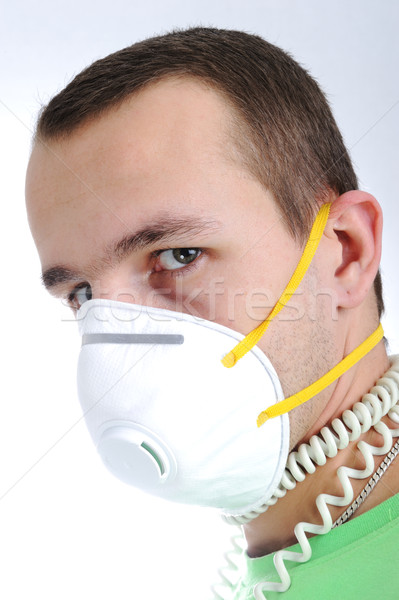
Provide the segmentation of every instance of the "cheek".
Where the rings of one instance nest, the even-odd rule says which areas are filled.
[[[217,322],[243,334],[247,334],[268,317],[286,283],[280,271],[278,279],[267,272],[267,265],[255,267],[249,262],[236,259],[232,261],[219,261],[211,268],[207,267],[204,277],[190,277],[190,282],[181,297],[184,304],[184,312],[189,312]],[[302,309],[293,305],[285,310],[285,318],[295,318]],[[184,280],[181,284],[184,291]],[[288,279],[291,273],[287,273]]]
[[[214,269],[211,276],[208,272],[206,279],[198,278],[195,282],[191,281],[185,292],[176,298],[181,300],[183,307],[183,312],[187,312],[221,324],[245,335],[253,329],[266,318],[274,305],[275,299],[275,291],[261,287],[256,279],[252,280],[243,273],[234,272],[234,268]]]
[[[245,334],[258,324],[253,317],[251,308],[247,303],[253,299],[248,292],[252,285],[250,281],[246,280],[242,277],[233,277],[234,268],[230,268],[224,261],[213,261],[207,257],[188,274],[185,268],[181,274],[172,275],[166,271],[156,276],[156,283],[153,279],[153,293],[163,299],[169,309],[190,314],[207,320],[216,322]],[[268,314],[263,311],[262,319]]]

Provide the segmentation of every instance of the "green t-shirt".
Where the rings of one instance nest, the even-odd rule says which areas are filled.
[[[291,577],[291,587],[284,593],[266,591],[264,596],[269,600],[399,600],[399,493],[369,511],[332,530],[327,534],[314,537],[309,540],[312,548],[312,558],[305,564],[289,562],[285,563]],[[246,554],[243,574],[235,591],[234,600],[253,600],[253,589],[255,584],[266,580],[279,581],[273,562],[273,554],[251,560]],[[289,550],[299,551],[299,545],[294,545]]]

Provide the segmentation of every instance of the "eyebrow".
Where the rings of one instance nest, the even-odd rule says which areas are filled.
[[[104,254],[90,270],[97,273],[102,267],[117,264],[134,252],[159,244],[167,244],[177,237],[182,238],[199,235],[208,235],[221,229],[221,222],[202,218],[184,217],[175,218],[167,216],[148,225],[134,233],[127,234],[117,241],[106,246]],[[43,284],[49,292],[60,285],[84,280],[85,276],[79,271],[71,267],[63,265],[55,265],[43,271],[41,278]]]

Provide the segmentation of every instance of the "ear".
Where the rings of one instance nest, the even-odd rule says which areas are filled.
[[[353,308],[360,305],[365,299],[371,289],[380,264],[382,232],[382,210],[376,199],[368,193],[356,190],[345,193],[334,201],[331,209],[328,227],[328,237],[336,243],[333,244],[338,266],[335,271],[335,288],[337,295],[338,306],[342,308]]]

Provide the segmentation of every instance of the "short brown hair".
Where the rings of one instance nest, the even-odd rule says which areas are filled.
[[[222,94],[234,111],[240,135],[235,135],[235,142],[246,168],[273,194],[288,230],[297,238],[303,240],[308,234],[319,205],[333,192],[338,195],[358,187],[357,178],[344,143],[325,96],[316,82],[289,54],[259,37],[242,32],[209,28],[191,28],[144,40],[97,61],[76,76],[41,112],[37,126],[36,137],[49,141],[67,136],[88,120],[93,119],[121,103],[143,87],[167,77],[182,76],[196,77]],[[380,272],[374,284],[380,315],[383,310]]]

